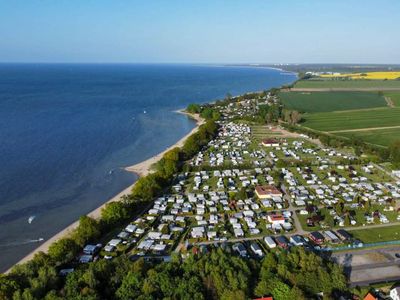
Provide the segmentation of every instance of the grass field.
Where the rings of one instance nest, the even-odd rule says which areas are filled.
[[[295,88],[375,88],[378,90],[381,88],[400,88],[400,80],[342,80],[300,80],[295,84]]]
[[[395,140],[400,140],[400,126],[399,128],[387,129],[378,130],[358,131],[350,132],[336,133],[335,135],[347,137],[349,138],[353,136],[361,138],[364,141],[370,143],[384,146],[388,146],[392,144]]]
[[[308,113],[303,115],[304,122],[300,125],[321,131],[328,131],[345,130],[367,128],[385,127],[394,126],[400,126],[400,108],[392,108],[387,107],[383,108],[361,110],[337,112]]]
[[[279,95],[283,103],[287,108],[303,112],[326,112],[344,110],[360,109],[381,107],[388,106],[384,98],[384,97],[375,92],[281,92]]]
[[[386,92],[384,95],[387,97],[389,97],[393,103],[396,107],[400,107],[400,92]]]
[[[376,72],[356,73],[342,73],[339,75],[333,75],[329,74],[325,75],[321,75],[322,78],[342,78],[361,79],[382,80],[386,79],[390,80],[394,80],[395,79],[400,78],[400,72],[394,71],[388,71],[384,72]]]
[[[400,225],[395,225],[393,226],[377,228],[365,229],[355,230],[349,231],[353,236],[353,237],[361,240],[362,242],[367,243],[372,243],[377,242],[388,241],[399,240],[400,238]]]

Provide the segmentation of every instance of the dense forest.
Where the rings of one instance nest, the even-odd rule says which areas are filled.
[[[240,258],[228,250],[212,247],[207,250],[192,249],[191,254],[185,259],[173,255],[170,262],[155,263],[146,261],[142,258],[132,262],[125,255],[112,260],[102,260],[82,266],[65,277],[58,276],[56,269],[47,254],[40,254],[40,265],[38,259],[16,268],[9,276],[0,278],[0,299],[7,299],[114,299],[221,299],[248,299],[253,297],[271,295],[277,300],[321,298],[330,299],[346,291],[346,280],[339,266],[325,260],[313,253],[300,248],[294,248],[290,251],[279,250],[268,252],[261,261]]]

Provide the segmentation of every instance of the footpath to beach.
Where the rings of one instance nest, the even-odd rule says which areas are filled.
[[[159,161],[166,152],[176,147],[182,147],[187,138],[191,135],[196,132],[201,125],[204,124],[204,119],[197,115],[187,113],[182,110],[179,110],[175,113],[180,113],[188,116],[196,121],[196,127],[190,132],[177,142],[173,145],[162,152],[144,161],[129,167],[125,168],[125,170],[135,173],[141,177],[146,175],[152,172],[151,168],[153,164]],[[36,253],[41,252],[47,252],[50,245],[58,240],[67,236],[75,229],[79,226],[79,220],[77,220],[47,240],[42,244],[15,264],[21,264],[26,262],[32,259]],[[94,210],[86,215],[95,219],[99,219],[101,215],[101,212],[107,203],[115,201],[120,201],[121,197],[125,196],[130,194],[133,187],[136,184],[134,183],[116,195]],[[12,269],[10,268],[4,273],[7,273]]]

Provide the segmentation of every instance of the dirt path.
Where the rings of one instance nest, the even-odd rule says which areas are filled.
[[[281,127],[278,127],[274,129],[275,132],[279,132],[283,136],[281,137],[302,138],[304,139],[304,135],[297,133],[288,131],[285,129]],[[318,140],[320,139],[314,139],[310,137],[308,137],[308,140],[313,143],[321,147],[323,147],[322,143]]]
[[[391,98],[387,96],[384,96],[384,98],[387,103],[388,107],[394,108],[395,106]]]
[[[393,129],[400,128],[400,126],[390,126],[388,127],[376,127],[366,128],[352,129],[344,130],[328,131],[325,132],[329,133],[339,133],[354,132],[365,131],[376,130]]]

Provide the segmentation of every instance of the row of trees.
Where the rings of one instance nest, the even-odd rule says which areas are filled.
[[[204,254],[190,255],[185,261],[174,255],[170,262],[153,264],[140,259],[133,263],[125,256],[118,257],[111,261],[101,260],[87,265],[70,274],[64,280],[58,277],[54,268],[46,259],[46,255],[42,255],[42,266],[32,284],[31,288],[21,289],[21,281],[14,277],[0,277],[0,298],[5,299],[110,299],[214,299],[249,299],[250,297],[271,295],[275,300],[304,299],[315,298],[317,293],[322,293],[328,299],[346,291],[346,280],[339,266],[324,260],[318,256],[301,248],[297,248],[288,252],[282,251],[268,252],[263,260],[243,259],[228,251],[224,251],[220,247]]]
[[[73,260],[85,244],[98,241],[100,237],[119,225],[123,224],[130,220],[144,208],[147,204],[164,190],[171,182],[177,172],[181,170],[184,160],[189,159],[203,147],[217,134],[218,126],[212,119],[199,127],[197,132],[189,137],[182,148],[177,147],[165,153],[163,157],[155,167],[155,172],[139,179],[134,186],[131,195],[123,197],[121,201],[107,203],[102,210],[100,219],[96,220],[87,216],[82,216],[77,227],[68,237],[58,240],[50,246],[47,255],[41,252],[28,262],[14,267],[9,275],[0,277],[0,299],[48,299],[60,299],[56,295],[60,289],[68,289],[67,294],[71,299],[90,298],[89,288],[96,289],[95,281],[100,279],[93,278],[97,266],[104,268],[103,264],[108,264],[103,260],[95,264],[90,264],[89,269],[84,271],[85,278],[80,278],[78,282],[87,281],[89,286],[76,298],[72,297],[73,289],[69,289],[68,280],[65,287],[57,273],[57,269]],[[72,273],[71,278],[78,277],[81,271]]]
[[[301,114],[297,111],[293,110],[283,110],[283,120],[288,123],[292,125],[299,123],[302,119],[302,118]]]

